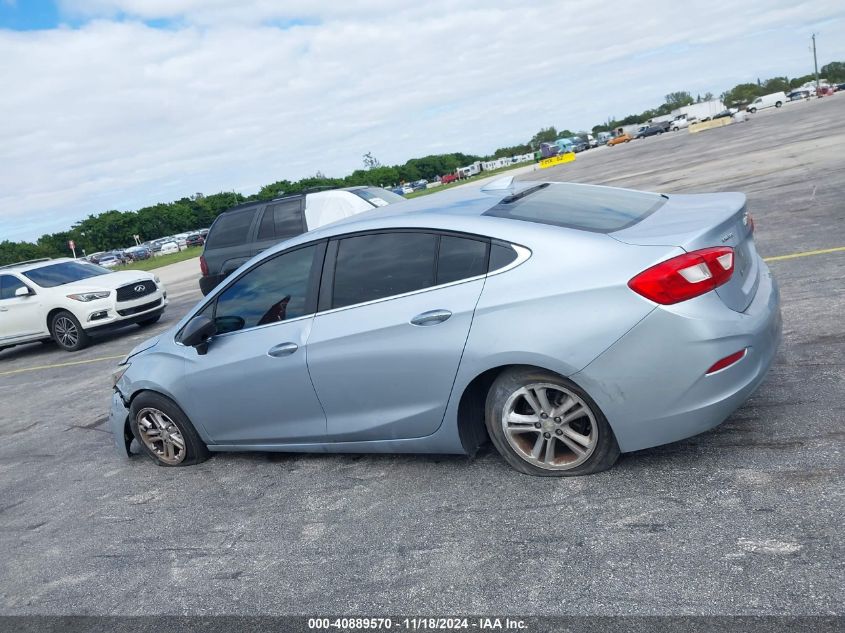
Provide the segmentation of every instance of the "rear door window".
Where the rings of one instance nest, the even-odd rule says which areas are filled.
[[[258,236],[259,241],[270,239],[284,239],[302,234],[306,230],[303,223],[302,198],[297,198],[271,204],[266,207],[260,226]]]
[[[641,221],[666,203],[666,198],[660,194],[596,186],[565,183],[559,184],[544,183],[505,198],[485,213],[486,215],[520,220],[601,233],[609,233],[627,228]]]
[[[449,235],[443,235],[440,239],[436,280],[438,285],[482,275],[487,271],[488,243],[484,241]]]
[[[332,296],[332,309],[397,295],[429,287],[435,285],[435,272],[437,237],[434,233],[401,232],[356,236],[341,239],[338,244]]]
[[[251,208],[238,211],[227,212],[218,217],[209,233],[206,248],[212,249],[244,244],[248,241],[250,229],[256,209]]]

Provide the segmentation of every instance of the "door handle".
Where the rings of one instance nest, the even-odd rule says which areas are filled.
[[[294,353],[298,349],[298,345],[292,342],[286,342],[274,346],[269,349],[267,353],[269,356],[276,357],[283,357]]]
[[[427,326],[436,325],[445,321],[453,315],[450,311],[441,309],[424,312],[411,319],[410,323],[419,326]]]

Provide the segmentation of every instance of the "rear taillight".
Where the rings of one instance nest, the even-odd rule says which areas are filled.
[[[201,272],[202,276],[208,276],[209,272],[207,263],[204,257],[204,255],[200,255],[200,264]]]
[[[712,290],[725,283],[731,278],[734,268],[734,250],[729,247],[714,247],[699,250],[681,255],[660,263],[640,273],[628,282],[628,286],[637,293],[659,304],[668,305],[678,303],[696,297]]]

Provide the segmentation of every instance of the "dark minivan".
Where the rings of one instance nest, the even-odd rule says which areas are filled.
[[[247,203],[234,207],[220,214],[212,224],[205,239],[204,248],[200,261],[202,276],[199,283],[202,292],[205,296],[224,279],[244,263],[270,246],[318,227],[363,212],[405,200],[400,196],[378,187],[360,186],[333,190],[290,195],[268,201],[259,201]]]

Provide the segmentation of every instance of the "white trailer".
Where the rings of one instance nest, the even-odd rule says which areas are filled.
[[[712,100],[681,107],[672,112],[672,119],[677,119],[682,118],[690,122],[694,120],[700,120],[709,118],[727,109],[722,100]]]

